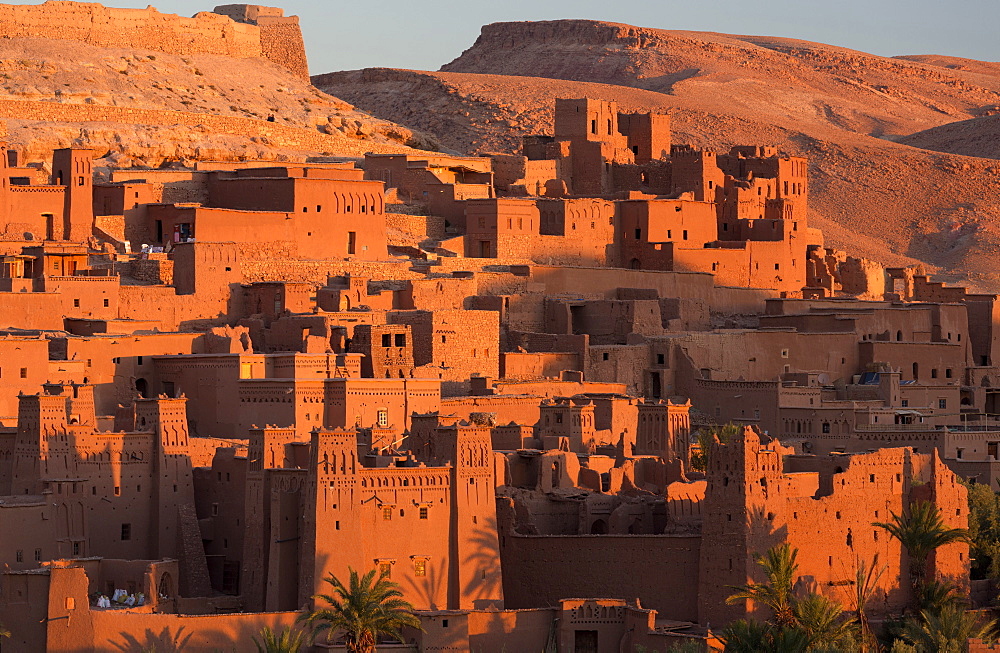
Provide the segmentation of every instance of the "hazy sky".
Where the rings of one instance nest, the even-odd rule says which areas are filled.
[[[918,54],[941,54],[992,61],[1000,60],[1000,0],[762,0],[604,0],[470,0],[427,2],[419,0],[287,0],[275,4],[300,17],[312,74],[376,66],[434,70],[456,57],[474,42],[482,25],[500,21],[584,18],[626,23],[647,27],[789,37],[838,45],[881,55]],[[210,11],[215,5],[189,0],[159,0],[155,5],[160,12],[192,15],[199,11]],[[106,6],[143,7],[142,1],[105,0]]]

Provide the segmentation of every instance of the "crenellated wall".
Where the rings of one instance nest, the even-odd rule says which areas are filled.
[[[49,0],[39,5],[0,5],[0,36],[12,38],[42,38],[79,41],[100,47],[145,49],[185,55],[196,54],[212,54],[243,58],[262,58],[271,60],[308,80],[307,62],[297,17],[285,17],[280,9],[242,5],[221,6],[218,12],[200,12],[190,18],[172,14],[165,14],[150,6],[144,9],[109,8],[97,3],[74,2],[66,0]],[[243,19],[231,17],[242,13]]]

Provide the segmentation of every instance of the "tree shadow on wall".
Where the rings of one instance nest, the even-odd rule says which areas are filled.
[[[159,634],[155,633],[150,629],[146,629],[141,639],[129,633],[121,632],[120,634],[124,642],[108,641],[117,649],[126,653],[145,653],[149,651],[155,651],[159,653],[179,653],[184,650],[191,638],[191,633],[183,634],[184,628],[179,628],[174,635],[167,626]]]
[[[489,601],[501,599],[500,590],[502,585],[500,553],[496,516],[486,517],[486,523],[473,529],[468,541],[471,550],[461,562],[463,568],[475,570],[473,574],[462,589],[463,596],[471,598],[475,607],[487,607]],[[481,601],[483,605],[477,605]]]
[[[405,580],[406,587],[404,587],[407,597],[414,605],[417,610],[429,610],[433,611],[447,608],[447,570],[439,567],[430,565],[428,560],[426,576],[420,578],[407,576]],[[437,604],[441,597],[445,600],[445,605]]]

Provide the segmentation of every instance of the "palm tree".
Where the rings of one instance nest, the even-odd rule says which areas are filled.
[[[729,624],[720,632],[720,637],[725,646],[724,653],[756,653],[766,649],[772,635],[773,627],[768,624],[752,620],[740,619]]]
[[[947,605],[937,613],[925,610],[921,612],[921,621],[909,621],[903,631],[903,637],[911,642],[920,653],[966,653],[968,639],[973,638],[991,641],[994,635],[996,624],[994,620],[981,621],[978,615],[968,612],[960,605]]]
[[[806,597],[795,602],[793,608],[794,615],[800,629],[806,634],[810,650],[836,648],[854,639],[855,623],[853,619],[845,618],[841,604],[824,596],[811,592]]]
[[[324,580],[333,587],[333,595],[319,594],[312,597],[326,602],[330,607],[317,609],[304,616],[306,623],[314,628],[314,633],[327,630],[327,641],[331,641],[334,634],[343,631],[348,650],[352,653],[375,653],[378,636],[385,635],[402,640],[401,631],[404,626],[420,629],[420,621],[414,613],[414,606],[405,600],[397,584],[389,580],[385,572],[376,579],[376,570],[371,570],[362,577],[353,569],[349,568],[350,577],[348,587],[331,574]]]
[[[873,597],[877,589],[882,576],[886,570],[887,566],[879,566],[878,557],[876,553],[870,565],[859,559],[855,575],[853,602],[853,608],[858,628],[858,636],[861,653],[880,650],[877,637],[871,627],[866,611],[867,605]]]
[[[768,607],[774,612],[773,623],[780,628],[795,626],[796,622],[793,606],[793,596],[792,591],[797,578],[797,549],[793,549],[787,542],[770,549],[763,554],[755,554],[755,561],[763,569],[766,579],[766,583],[752,583],[742,586],[730,587],[737,591],[726,599],[726,604],[730,605],[743,601],[750,600]]]
[[[937,613],[946,606],[951,605],[963,606],[965,601],[961,595],[957,586],[952,583],[946,581],[930,580],[920,585],[918,599],[921,610]]]
[[[908,552],[910,559],[910,580],[916,596],[921,584],[925,580],[927,559],[931,553],[941,546],[958,542],[969,542],[968,530],[959,528],[950,528],[944,524],[938,507],[929,501],[920,501],[909,506],[909,510],[900,515],[891,512],[892,522],[874,522],[873,525],[885,530],[893,537],[897,539]]]
[[[278,634],[268,626],[264,626],[260,633],[260,639],[253,637],[259,653],[298,653],[308,642],[307,632],[287,626]]]
[[[809,650],[809,636],[802,630],[795,627],[779,628],[769,623],[741,619],[731,623],[719,634],[725,646],[724,653],[760,653],[764,651],[771,653],[804,653]]]

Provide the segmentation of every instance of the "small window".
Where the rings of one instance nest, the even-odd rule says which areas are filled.
[[[386,333],[381,336],[382,347],[392,347],[392,334]]]
[[[380,576],[387,578],[391,578],[391,571],[392,565],[388,562],[379,563],[379,570]]]
[[[398,333],[394,335],[394,343],[396,347],[406,347],[406,333]]]
[[[40,549],[35,549],[34,554],[34,560],[39,563],[42,559],[42,550]]]
[[[414,575],[417,577],[426,577],[426,559],[422,558],[414,558]]]
[[[946,409],[947,407],[947,399],[938,399],[938,408],[941,409]]]
[[[604,352],[602,355],[602,360],[607,361],[609,360],[609,354],[608,352]]]
[[[429,511],[427,506],[423,506],[419,508],[419,519],[423,520],[427,520],[428,519],[428,515]]]
[[[16,561],[19,562],[23,562],[23,550],[17,550],[16,553]]]
[[[110,303],[110,300],[106,298],[104,299],[103,300],[103,306],[105,307],[109,307]]]
[[[383,519],[386,520],[391,520],[392,518],[392,508],[390,507],[385,507],[382,509],[383,515]]]
[[[661,353],[662,354],[657,354],[657,364],[660,365],[664,365],[665,363],[665,355]]]
[[[120,533],[121,537],[121,541],[129,541],[131,538],[131,523],[122,523],[121,526],[121,531]]]
[[[73,300],[74,308],[79,308],[80,306],[80,299],[75,299]]]

